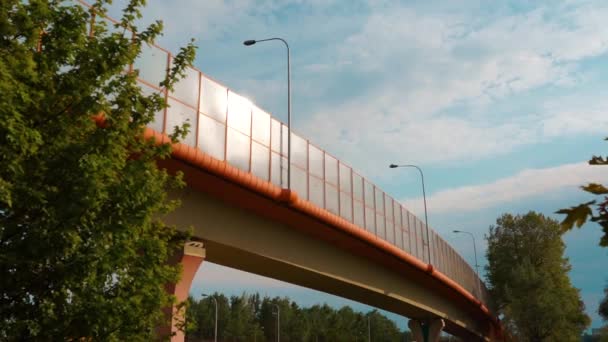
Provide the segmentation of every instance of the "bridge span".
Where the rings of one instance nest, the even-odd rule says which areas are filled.
[[[257,106],[193,68],[189,68],[184,79],[177,84],[173,92],[154,86],[162,80],[172,58],[169,52],[151,45],[145,49],[134,67],[140,70],[140,82],[144,92],[162,92],[170,107],[157,114],[146,133],[160,142],[168,142],[167,135],[178,125],[189,123],[192,129],[181,143],[174,145],[173,158],[160,164],[173,172],[184,171],[187,189],[173,195],[181,199],[183,205],[165,220],[183,229],[194,228],[194,238],[202,242],[194,262],[185,266],[181,299],[185,298],[190,282],[203,258],[216,263],[341,296],[409,317],[414,331],[427,325],[437,330],[445,324],[444,330],[467,340],[497,340],[500,326],[488,305],[489,298],[484,284],[462,257],[433,230],[427,236],[424,223],[386,193],[341,161],[294,132],[289,132],[285,125]],[[291,189],[285,189],[287,174],[287,133],[292,135]]]
[[[300,135],[289,131],[284,124],[248,100],[193,68],[187,68],[185,77],[170,91],[159,86],[172,62],[173,54],[154,45],[145,47],[133,67],[139,70],[139,82],[144,94],[157,92],[163,95],[170,107],[157,113],[145,134],[161,143],[169,143],[167,136],[175,127],[189,122],[191,128],[186,137],[173,147],[172,158],[158,163],[171,172],[184,172],[187,188],[171,195],[182,200],[182,206],[164,219],[182,229],[194,228],[194,242],[187,243],[182,254],[174,260],[183,264],[182,281],[167,288],[181,300],[186,300],[192,279],[200,263],[204,260],[341,296],[410,318],[410,327],[421,341],[430,341],[442,330],[468,340],[500,340],[500,324],[489,307],[489,297],[484,284],[462,257],[433,230],[427,235],[425,224],[397,201],[347,165]],[[291,133],[291,189],[285,189],[287,177],[287,135]],[[171,340],[184,341],[184,335],[178,332]],[[181,317],[174,312],[174,322]]]

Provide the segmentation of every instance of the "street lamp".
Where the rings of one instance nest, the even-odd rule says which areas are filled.
[[[474,250],[475,264],[476,272],[478,279],[478,290],[479,292],[481,288],[480,283],[479,272],[479,268],[477,256],[476,247],[476,242],[475,237],[471,232],[458,230],[453,230],[453,233],[460,233],[467,234],[472,237]]]
[[[245,307],[249,307],[251,310],[251,314],[252,312],[253,319],[255,319],[256,313],[256,309],[254,303],[253,304],[250,300],[246,301],[244,305]],[[257,340],[257,334],[258,330],[257,329],[257,325],[256,325],[253,331],[254,335],[254,342]],[[263,327],[262,328],[263,330]]]
[[[370,315],[369,312],[367,316],[368,326],[368,342],[371,342],[371,326]]]
[[[276,304],[271,304],[276,307],[277,311],[276,313],[277,319],[277,342],[280,342],[280,307]]]
[[[474,252],[475,260],[475,266],[477,275],[479,278],[479,268],[476,250],[476,241],[474,236],[472,233],[465,231],[457,230],[453,230],[453,233],[462,233],[470,235],[473,241]]]
[[[290,51],[288,43],[284,39],[280,38],[267,38],[269,39],[253,40],[247,40],[242,43],[246,46],[250,46],[255,44],[259,42],[263,42],[267,41],[276,40],[283,42],[287,49],[287,90],[288,94],[287,98],[288,104],[288,115],[287,119],[288,135],[287,143],[288,165],[287,188],[291,190],[291,174],[290,170],[291,166],[291,89],[290,82]]]
[[[207,297],[211,298],[214,302],[215,306],[215,322],[214,337],[214,341],[217,342],[217,334],[218,316],[218,306],[217,299],[214,297],[210,296],[206,294],[202,294],[203,297]]]
[[[391,164],[390,163],[389,168],[404,168],[408,167],[410,168],[414,168],[418,170],[420,174],[422,183],[422,189],[424,205],[425,220],[427,239],[428,264],[431,264],[431,255],[430,251],[431,247],[430,242],[430,238],[428,222],[427,206],[426,202],[425,187],[423,171],[422,172],[421,168],[415,165],[407,164],[403,165]]]

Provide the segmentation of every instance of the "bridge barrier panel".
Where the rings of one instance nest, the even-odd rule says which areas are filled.
[[[347,193],[340,191],[339,193],[340,211],[340,215],[345,219],[351,222],[353,221],[353,202],[351,197]]]
[[[271,146],[270,145],[270,123],[271,116],[267,113],[261,109],[254,105],[252,108],[252,139],[261,144],[267,147]]]
[[[224,124],[206,115],[199,113],[198,143],[198,148],[213,157],[219,160],[225,160],[225,156],[226,128]]]
[[[247,136],[240,132],[235,129],[229,127],[227,131],[226,161],[240,169],[247,172],[249,171],[250,151],[250,146],[251,140]]]
[[[326,182],[325,187],[325,202],[326,204],[325,209],[337,215],[339,215],[339,206],[338,191],[336,186],[328,182]]]
[[[147,126],[158,132],[162,132],[164,125],[164,110],[160,110],[155,113],[153,121]],[[159,93],[161,91],[143,83],[140,83],[139,86],[142,90],[142,92],[145,96],[149,96],[155,93]]]
[[[386,241],[390,242],[391,244],[395,245],[394,222],[393,223],[394,218],[393,211],[393,199],[386,194],[384,194],[384,201],[385,223],[385,233]]]
[[[401,213],[401,209],[400,207],[396,207],[394,208],[395,212],[395,245],[399,248],[403,250],[408,251],[407,250],[405,242],[405,237],[403,227],[401,221],[402,214]],[[397,203],[395,200],[395,204]]]
[[[167,112],[165,119],[165,132],[168,134],[172,134],[175,130],[176,127],[180,127],[186,123],[190,125],[190,128],[187,134],[181,141],[191,146],[196,146],[196,129],[198,120],[196,111],[197,110],[173,98],[169,97]]]
[[[308,157],[308,141],[304,139],[296,134],[292,133],[291,138],[291,148],[292,152],[291,157],[291,162],[297,167],[307,173]]]
[[[199,106],[199,111],[200,113],[216,120],[221,123],[226,124],[226,117],[228,102],[228,89],[214,81],[202,75],[201,79],[200,96],[201,100]]]
[[[308,199],[308,191],[307,172],[292,163],[291,176],[291,183],[292,189],[298,193],[303,199]]]
[[[319,207],[324,208],[324,187],[323,180],[314,175],[310,173],[308,178],[309,182],[309,201],[313,203]]]
[[[200,81],[200,73],[196,70],[192,68],[187,68],[184,70],[185,76],[181,79],[174,85],[174,91],[169,93],[169,96],[176,99],[185,104],[195,109],[198,108],[199,91]]]
[[[270,163],[270,151],[269,147],[253,140],[251,148],[251,173],[252,173],[259,178],[269,182],[270,171],[269,167]]]
[[[158,88],[160,87],[160,83],[165,80],[169,54],[157,47],[144,44],[140,54],[134,64],[134,69],[139,70],[139,79],[152,86]]]

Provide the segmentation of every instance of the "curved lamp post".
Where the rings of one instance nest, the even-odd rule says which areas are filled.
[[[428,219],[426,199],[425,190],[424,177],[423,172],[421,168],[415,165],[409,164],[400,165],[394,164],[390,164],[388,168],[414,168],[418,170],[420,174],[422,183],[422,189],[424,205],[425,221],[427,240],[428,263],[431,264],[431,255],[430,251],[431,247],[430,242],[430,236],[428,223]]]
[[[368,330],[368,342],[371,342],[371,326],[370,315],[369,312],[367,316]]]
[[[217,334],[218,316],[218,306],[217,299],[214,297],[210,296],[206,294],[202,294],[203,297],[207,297],[211,298],[214,302],[215,306],[215,322],[214,337],[214,341],[217,342]]]
[[[473,234],[467,231],[455,230],[453,230],[453,233],[462,233],[467,234],[472,237],[474,250],[475,264],[476,271],[478,278],[479,276],[479,268],[477,256],[476,247],[476,242],[475,238]]]
[[[289,189],[291,189],[291,174],[290,170],[291,166],[291,103],[290,70],[290,51],[288,43],[284,39],[280,38],[266,38],[268,39],[254,40],[247,40],[242,43],[246,46],[250,46],[255,44],[261,42],[276,40],[283,42],[287,49],[287,88],[288,96],[287,94],[288,107],[287,128],[288,126],[287,152],[288,164],[287,187]]]
[[[477,256],[476,247],[476,243],[475,236],[471,232],[459,230],[453,230],[453,233],[460,233],[467,234],[472,237],[474,251],[475,263],[476,272],[478,279],[477,283],[479,295],[477,296],[481,296],[481,280],[479,274],[479,268]]]
[[[277,316],[277,342],[280,342],[280,307],[276,304],[272,304],[277,310],[276,314]]]

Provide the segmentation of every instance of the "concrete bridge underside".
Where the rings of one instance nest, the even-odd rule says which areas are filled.
[[[491,340],[492,328],[491,323],[481,310],[430,275],[415,268],[392,255],[368,243],[282,204],[179,161],[173,159],[162,163],[163,167],[184,172],[188,188],[173,194],[182,201],[181,207],[165,218],[165,222],[181,229],[193,228],[193,238],[204,242],[206,253],[205,259],[211,262],[295,284],[357,301],[413,319],[429,319],[442,318],[446,321],[445,331],[469,341],[482,339]]]

